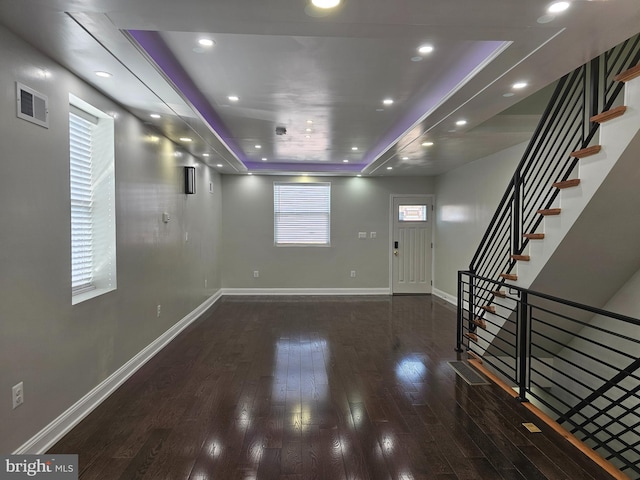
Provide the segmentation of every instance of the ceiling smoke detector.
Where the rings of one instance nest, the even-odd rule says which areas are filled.
[[[277,126],[275,130],[276,135],[286,135],[287,132],[286,127],[281,126]]]

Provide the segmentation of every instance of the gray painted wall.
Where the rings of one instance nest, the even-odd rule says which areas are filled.
[[[528,142],[525,142],[492,155],[475,161],[450,172],[436,177],[436,211],[435,266],[434,287],[452,297],[457,296],[457,271],[467,268],[519,162]]]
[[[174,145],[149,129],[139,120],[0,27],[0,307],[0,448],[0,452],[12,452],[221,287],[219,259],[221,208],[221,184],[219,175],[186,154],[176,158]],[[71,303],[68,123],[68,93],[74,94],[105,112],[118,114],[115,124],[117,247],[118,287],[115,291],[72,307]],[[50,126],[49,130],[16,118],[15,81],[26,84],[49,97]],[[182,165],[197,165],[197,195],[185,196],[182,192]],[[11,386],[23,380],[25,403],[13,411],[11,407]],[[161,223],[164,210],[172,216],[168,224]],[[156,304],[162,304],[162,315],[156,319]],[[214,194],[207,192],[210,180],[214,186]],[[51,74],[47,79],[41,74],[44,68]],[[207,277],[208,289],[203,288]]]
[[[328,177],[225,176],[222,181],[223,199],[222,224],[223,228],[222,253],[223,287],[230,288],[389,288],[389,208],[391,194],[433,194],[433,179],[429,177],[390,177],[386,178]],[[332,185],[331,247],[275,247],[273,233],[273,185],[274,181],[330,181]],[[360,231],[377,233],[377,239],[357,239]],[[254,269],[260,272],[259,278],[252,277]],[[350,270],[356,270],[356,278],[350,278]]]

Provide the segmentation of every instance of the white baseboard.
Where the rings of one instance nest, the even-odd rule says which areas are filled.
[[[447,293],[436,288],[432,288],[432,294],[440,298],[441,298],[456,307],[457,307],[457,298],[458,297],[447,294]]]
[[[219,290],[141,351],[135,356],[63,413],[43,429],[17,449],[13,454],[43,454],[54,444],[104,401],[122,384],[188,326],[196,320],[223,295]]]
[[[221,290],[222,295],[235,296],[254,296],[258,295],[262,296],[285,295],[334,295],[338,296],[347,295],[390,295],[390,288],[225,288]]]

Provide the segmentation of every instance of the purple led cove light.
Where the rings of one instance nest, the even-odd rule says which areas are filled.
[[[278,171],[311,172],[359,172],[366,167],[366,164],[343,164],[309,163],[299,162],[295,163],[265,162],[253,162],[249,161],[244,164],[251,171]]]
[[[243,152],[233,139],[225,124],[211,105],[189,76],[173,53],[162,39],[159,33],[154,31],[134,30],[127,31],[147,53],[202,116],[208,124],[226,144],[229,149],[234,154],[246,165],[247,160]]]

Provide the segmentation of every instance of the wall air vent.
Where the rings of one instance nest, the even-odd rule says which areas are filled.
[[[49,128],[48,113],[48,98],[44,95],[16,81],[17,105],[17,115],[18,117],[46,128]]]

